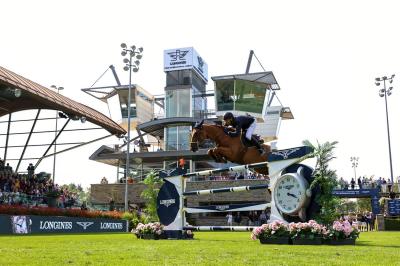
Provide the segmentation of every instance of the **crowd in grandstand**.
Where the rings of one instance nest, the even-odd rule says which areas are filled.
[[[378,188],[384,191],[391,191],[391,189],[393,185],[391,179],[389,178],[386,179],[381,177],[378,178],[370,177],[369,178],[365,176],[361,177],[360,175],[356,181],[353,177],[350,182],[349,182],[341,177],[339,180],[339,184],[340,188],[345,190],[349,189],[353,189],[374,188]],[[400,182],[400,176],[395,179],[394,182],[399,184]]]
[[[54,185],[49,175],[36,175],[34,172],[34,166],[30,163],[27,169],[27,174],[19,174],[13,171],[12,167],[10,167],[8,163],[4,166],[4,161],[0,159],[0,204],[20,204],[37,205],[46,204],[46,197],[51,193],[54,195],[59,195],[58,203],[59,207],[69,207],[73,205],[77,202],[78,194],[71,192],[65,187],[60,187],[58,184]]]

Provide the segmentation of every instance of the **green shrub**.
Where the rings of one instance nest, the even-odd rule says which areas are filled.
[[[400,231],[400,218],[385,218],[384,221],[385,226],[385,230],[390,231]]]

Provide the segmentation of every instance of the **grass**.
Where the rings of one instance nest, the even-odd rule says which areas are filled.
[[[0,265],[157,265],[228,265],[232,266],[241,265],[329,265],[400,265],[400,232],[374,232],[362,233],[355,246],[298,246],[262,245],[257,241],[250,240],[250,232],[196,232],[194,240],[139,240],[131,234],[61,235],[0,236]]]

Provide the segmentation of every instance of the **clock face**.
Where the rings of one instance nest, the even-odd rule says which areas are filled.
[[[305,180],[300,176],[294,173],[289,173],[280,177],[276,182],[274,189],[274,196],[275,204],[280,211],[286,214],[294,214],[298,213],[305,204],[307,200],[306,193],[307,185]]]

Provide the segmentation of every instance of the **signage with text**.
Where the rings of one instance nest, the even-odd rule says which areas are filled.
[[[194,69],[200,76],[205,82],[208,82],[208,65],[204,60],[197,52],[193,47],[189,47],[185,48],[181,48],[166,50],[164,52],[164,72],[179,70],[188,69]]]
[[[49,233],[90,233],[99,232],[97,233],[106,232],[127,232],[127,222],[123,220],[109,219],[97,219],[87,218],[69,217],[47,216],[37,216],[29,215],[31,216],[19,215],[14,216],[4,215],[0,215],[0,233],[5,234],[12,234]]]

